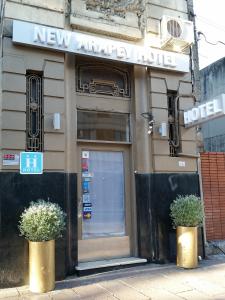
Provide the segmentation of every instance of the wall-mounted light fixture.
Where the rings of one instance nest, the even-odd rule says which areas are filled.
[[[165,122],[161,122],[163,123],[160,123],[158,130],[159,130],[159,135],[160,133],[161,137],[167,137],[168,133],[167,132],[167,123]]]
[[[153,126],[155,121],[154,120],[153,116],[151,112],[145,112],[141,114],[141,116],[148,120],[148,134],[150,135],[153,131]]]
[[[53,118],[53,127],[56,131],[57,130],[61,129],[61,120],[60,113],[54,113]]]

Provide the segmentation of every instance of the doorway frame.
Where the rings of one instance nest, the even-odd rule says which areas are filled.
[[[78,187],[77,191],[78,195],[78,208],[77,212],[78,216],[77,218],[78,226],[78,262],[89,261],[94,261],[115,258],[132,256],[136,254],[135,248],[137,248],[136,241],[136,234],[134,234],[134,217],[134,210],[136,213],[134,202],[135,199],[133,191],[133,184],[134,180],[132,175],[131,152],[131,145],[122,143],[94,142],[79,141],[77,145],[78,149],[77,153],[78,169]],[[82,151],[122,152],[123,152],[124,170],[124,188],[125,210],[125,236],[111,237],[104,237],[89,239],[82,239],[82,195],[81,156]]]

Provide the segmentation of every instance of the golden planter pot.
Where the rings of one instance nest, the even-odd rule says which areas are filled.
[[[42,293],[50,291],[54,289],[55,285],[55,240],[40,242],[33,242],[29,241],[29,284],[31,292]]]
[[[197,227],[188,227],[178,226],[177,229],[177,266],[185,268],[196,268],[198,265],[198,256],[197,231]]]

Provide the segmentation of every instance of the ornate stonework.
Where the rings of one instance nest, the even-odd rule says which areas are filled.
[[[115,15],[120,17],[125,18],[126,14],[126,12],[131,12],[135,13],[139,16],[140,16],[144,9],[143,5],[141,0],[110,0],[112,1],[104,0],[85,0],[87,10],[90,10],[103,13],[107,15]]]
[[[96,33],[105,34],[116,37],[123,38],[131,40],[138,40],[143,38],[143,34],[145,25],[145,0],[71,0],[70,24],[75,28]]]

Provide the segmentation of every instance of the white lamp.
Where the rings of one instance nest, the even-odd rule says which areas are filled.
[[[61,128],[60,124],[61,126],[60,122],[61,124],[60,120],[61,122],[60,118],[61,120],[60,115],[60,113],[54,113],[53,118],[53,126],[55,130],[59,130]]]
[[[163,137],[167,137],[167,123],[166,122],[162,122],[159,127],[159,134]]]

